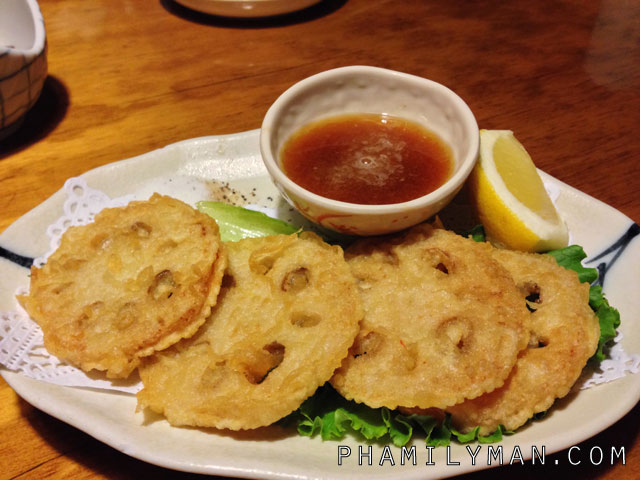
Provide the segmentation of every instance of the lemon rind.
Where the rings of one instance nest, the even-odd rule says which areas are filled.
[[[568,231],[565,223],[556,212],[557,222],[549,222],[533,212],[510,192],[498,172],[494,162],[489,160],[492,156],[493,148],[496,141],[503,136],[514,136],[512,130],[481,130],[480,135],[481,140],[480,145],[479,165],[484,172],[488,183],[493,189],[494,193],[503,204],[505,208],[511,212],[513,216],[519,220],[525,228],[539,238],[539,244],[534,248],[558,248],[566,245],[568,240]]]

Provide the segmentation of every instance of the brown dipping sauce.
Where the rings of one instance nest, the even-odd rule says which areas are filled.
[[[330,118],[306,125],[292,135],[283,146],[281,157],[283,171],[289,178],[302,187],[324,197],[350,203],[376,205],[400,203],[426,195],[441,186],[453,173],[453,157],[450,147],[435,134],[418,124],[401,118],[375,114],[350,114]]]

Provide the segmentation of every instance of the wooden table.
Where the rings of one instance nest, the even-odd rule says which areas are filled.
[[[0,231],[62,187],[64,180],[100,165],[131,157],[177,141],[200,136],[232,133],[258,128],[270,103],[291,84],[318,71],[353,64],[366,64],[390,68],[430,78],[450,86],[468,102],[483,129],[513,129],[540,169],[616,208],[636,221],[640,221],[640,96],[640,3],[628,1],[477,1],[455,2],[448,0],[329,0],[300,13],[264,20],[234,20],[197,14],[167,0],[40,0],[48,34],[49,74],[41,97],[20,130],[0,144]],[[0,478],[152,478],[182,478],[186,475],[151,466],[120,453],[28,405],[0,379]],[[547,474],[577,478],[638,479],[640,469],[639,420],[639,407],[601,434],[580,445],[584,453],[594,447],[625,446],[627,464],[567,466],[566,452],[557,453],[561,467],[510,466],[470,475],[463,478],[532,478]]]

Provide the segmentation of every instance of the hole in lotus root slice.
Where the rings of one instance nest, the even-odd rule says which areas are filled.
[[[399,340],[401,347],[401,353],[399,363],[406,371],[410,371],[414,370],[417,364],[418,356],[418,347],[416,343],[412,343],[401,340]]]
[[[443,250],[439,248],[426,248],[423,254],[426,261],[435,269],[445,274],[449,274],[454,272],[455,263],[453,259],[448,253]]]
[[[283,291],[293,293],[297,293],[301,291],[306,288],[309,283],[309,270],[303,267],[301,267],[287,273],[282,280],[281,287]]]
[[[244,374],[246,379],[252,384],[259,384],[263,382],[271,372],[281,364],[284,358],[285,348],[282,344],[275,341],[266,345],[259,351],[255,352],[249,364],[244,365]]]
[[[221,288],[224,289],[229,289],[235,287],[236,285],[235,277],[229,273],[225,273],[222,279],[221,284]]]
[[[108,246],[111,239],[111,236],[107,233],[103,232],[96,235],[90,240],[89,244],[91,248],[98,250],[103,249]]]
[[[446,274],[450,273],[449,272],[449,271],[445,264],[441,262],[437,264],[435,268],[440,271]]]
[[[291,321],[292,325],[302,328],[308,328],[313,327],[319,324],[321,320],[320,315],[316,314],[312,314],[301,312],[294,312],[291,317]]]
[[[547,346],[549,342],[548,343],[548,339],[539,339],[538,343],[537,348],[542,348]]]
[[[532,313],[536,311],[538,307],[536,306],[542,303],[540,295],[541,291],[539,285],[534,282],[526,282],[524,283],[518,286],[518,287],[525,297],[526,305],[528,310]]]
[[[440,338],[449,342],[457,351],[462,352],[468,350],[473,338],[473,328],[472,324],[468,319],[457,317],[453,317],[442,322],[437,329],[437,333]]]
[[[384,336],[374,331],[370,331],[363,337],[359,336],[357,337],[351,350],[351,355],[355,358],[371,354],[379,350],[383,343],[384,339]]]
[[[171,271],[166,269],[156,274],[152,283],[148,289],[148,293],[156,300],[163,298],[169,298],[173,295],[173,291],[176,285]]]
[[[151,235],[152,227],[145,223],[140,221],[137,221],[130,226],[131,230],[137,234],[141,238],[147,238]]]
[[[549,339],[548,338],[543,336],[537,335],[533,332],[532,331],[531,335],[527,348],[531,349],[542,348],[546,347],[549,343]]]
[[[222,278],[217,302],[219,305],[224,299],[237,285],[235,277],[227,271],[224,274]]]

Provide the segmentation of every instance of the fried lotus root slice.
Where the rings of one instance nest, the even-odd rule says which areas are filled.
[[[94,369],[104,371],[111,378],[125,378],[139,365],[140,359],[194,334],[210,313],[211,307],[215,305],[226,262],[226,258],[215,221],[184,203],[172,198],[155,194],[147,201],[133,202],[122,208],[106,209],[97,215],[94,222],[85,226],[71,227],[63,235],[60,246],[41,269],[31,267],[30,294],[19,297],[19,301],[42,329],[45,347],[50,353],[68,361],[87,371]]]
[[[282,235],[242,240],[228,244],[229,265],[223,281],[220,300],[211,317],[196,335],[144,361],[139,370],[145,388],[137,395],[139,408],[147,407],[165,416],[172,425],[211,427],[234,430],[249,429],[269,425],[293,411],[321,385],[327,381],[346,355],[356,335],[363,314],[361,300],[341,248],[328,245],[312,233],[303,233],[299,237]]]
[[[345,256],[358,283],[365,309],[365,316],[359,333],[349,355],[331,380],[332,385],[345,397],[374,407],[446,407],[477,396],[501,386],[515,363],[518,354],[529,341],[528,312],[510,275],[491,257],[489,245],[477,243],[447,231],[424,224],[413,228],[405,235],[358,241],[348,249]]]
[[[500,250],[496,250],[494,256],[512,275],[522,291],[522,298],[530,304],[531,314],[532,336],[528,348],[521,353],[514,369],[503,386],[492,392],[448,409],[452,416],[453,425],[464,433],[480,426],[480,433],[486,435],[496,430],[500,424],[511,430],[518,428],[534,415],[550,408],[556,399],[566,396],[579,376],[587,361],[595,352],[600,334],[598,320],[588,304],[588,283],[580,283],[576,273],[559,266],[551,256]]]

